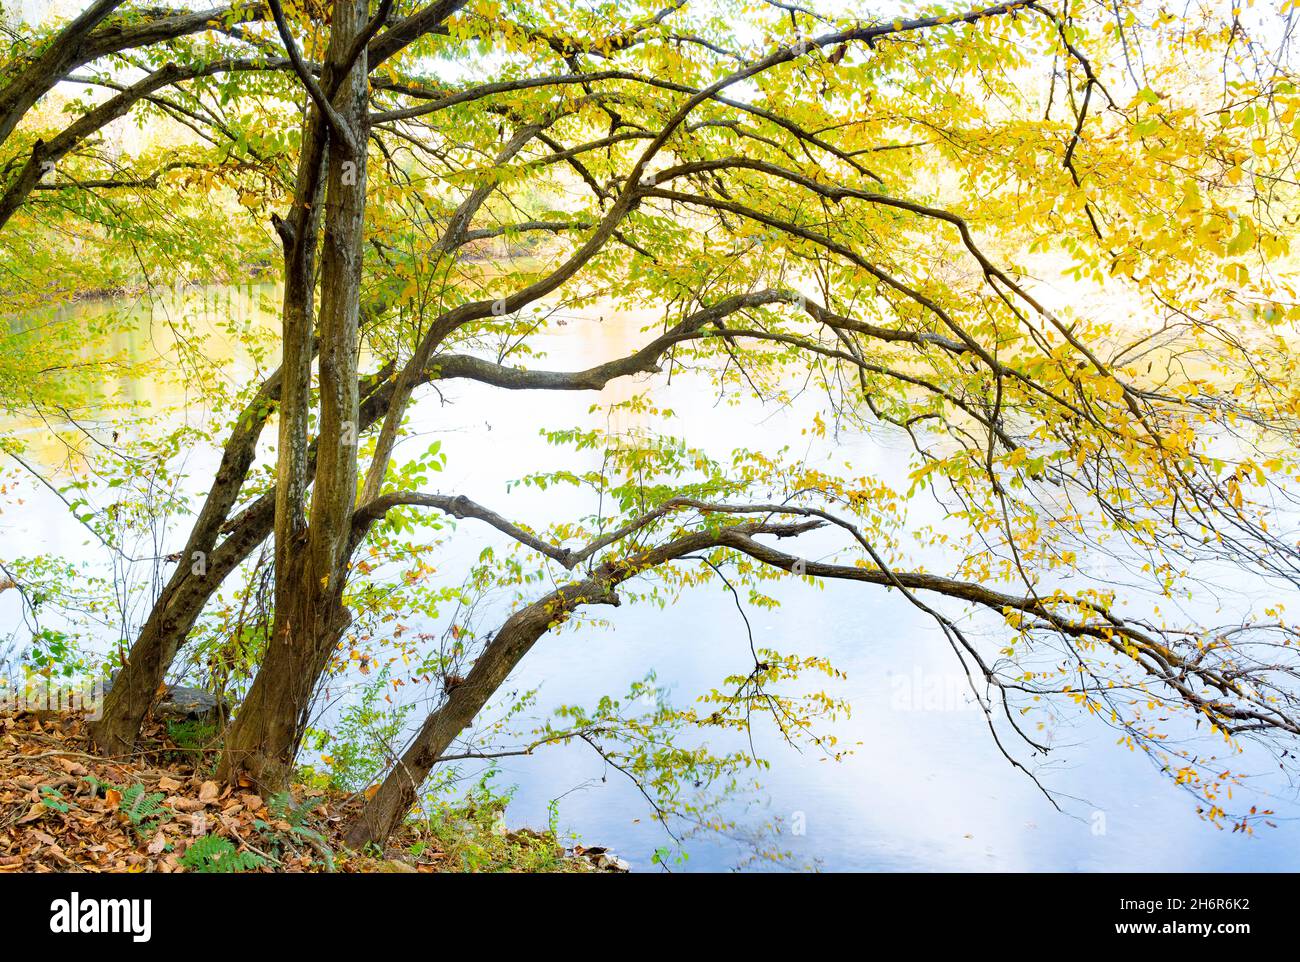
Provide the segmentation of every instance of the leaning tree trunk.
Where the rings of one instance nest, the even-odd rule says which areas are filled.
[[[445,703],[427,718],[416,737],[347,832],[347,843],[357,850],[370,843],[382,845],[401,824],[416,803],[419,790],[433,766],[456,738],[473,720],[539,638],[581,604],[619,604],[618,596],[606,578],[594,577],[579,584],[565,586],[511,615],[483,651],[463,682],[451,690]]]
[[[129,657],[119,671],[112,689],[104,696],[99,715],[89,725],[91,742],[96,751],[105,755],[125,755],[133,751],[140,728],[182,641],[194,624],[210,592],[194,592],[191,579],[172,576],[132,647]]]
[[[427,718],[412,743],[352,824],[346,836],[349,845],[358,849],[368,844],[383,844],[415,805],[421,785],[453,740],[466,728],[543,634],[569,617],[579,606],[595,604],[619,605],[618,586],[630,577],[687,555],[723,545],[736,546],[735,537],[767,534],[788,538],[819,526],[819,520],[794,523],[757,522],[693,532],[620,560],[607,561],[593,568],[585,580],[566,585],[512,614],[482,652],[463,683],[452,689],[445,704]]]
[[[269,377],[240,416],[225,447],[214,481],[173,573],[152,608],[111,690],[105,697],[100,717],[89,726],[93,744],[103,754],[124,754],[132,751],[143,719],[178,650],[208,600],[227,575],[266,534],[265,530],[232,532],[219,549],[216,543],[255,457],[258,437],[278,398],[281,377],[278,372]]]
[[[280,372],[273,374],[244,412],[227,442],[221,464],[205,504],[192,529],[178,567],[153,606],[120,671],[114,689],[105,697],[100,718],[91,723],[91,737],[97,749],[104,754],[127,754],[133,749],[141,724],[169,668],[207,602],[223,582],[273,531],[276,491],[266,492],[237,516],[228,518],[252,460],[260,429],[279,401]],[[360,412],[360,427],[363,431],[382,417],[390,402],[390,365],[357,383],[364,400]],[[308,447],[306,469],[314,468],[316,453],[314,447]],[[213,548],[214,540],[223,532],[226,536]]]
[[[368,20],[367,0],[335,0],[322,85],[331,115],[315,108],[310,125],[313,140],[330,143],[323,155],[325,171],[319,331],[320,422],[309,520],[304,518],[308,457],[307,430],[310,413],[311,303],[312,270],[303,268],[315,239],[316,184],[322,164],[312,162],[306,140],[293,211],[280,230],[286,246],[286,305],[283,340],[285,384],[282,394],[275,525],[275,618],[260,669],[227,737],[219,774],[228,782],[244,776],[263,789],[280,790],[287,781],[304,732],[313,693],[351,616],[341,602],[348,566],[357,482],[357,442],[361,427],[358,383],[359,321],[367,158],[367,55],[363,44],[354,56],[353,49]]]

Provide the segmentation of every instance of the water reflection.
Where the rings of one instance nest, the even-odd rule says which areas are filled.
[[[895,594],[833,583],[821,591],[784,581],[770,589],[782,607],[750,614],[757,644],[789,652],[827,654],[848,678],[827,688],[855,709],[834,731],[856,753],[838,763],[785,747],[769,727],[755,729],[759,747],[773,761],[759,805],[742,814],[745,825],[776,818],[790,830],[780,839],[801,864],[816,862],[832,870],[1205,870],[1294,868],[1297,834],[1295,795],[1267,757],[1250,759],[1281,826],[1252,839],[1215,830],[1196,818],[1191,800],[1158,775],[1145,757],[1117,749],[1110,729],[1061,713],[1051,734],[1059,752],[1035,765],[1036,774],[1064,797],[1067,813],[1056,812],[1030,780],[1012,770],[952,680],[958,668],[935,625]],[[627,432],[643,426],[638,415],[622,410],[611,424],[593,405],[625,400],[650,381],[644,378],[619,381],[601,393],[509,393],[466,382],[449,383],[420,402],[412,416],[411,452],[441,438],[449,463],[437,480],[445,493],[463,493],[537,527],[591,508],[579,492],[506,487],[531,470],[599,468],[601,454],[553,448],[538,435],[541,427],[598,426]],[[560,703],[592,703],[602,693],[618,694],[653,669],[682,704],[748,663],[744,626],[721,586],[698,591],[664,610],[632,605],[607,612],[609,629],[558,633],[544,639],[510,680],[511,690],[540,689],[539,716]],[[634,785],[580,743],[501,763],[502,781],[520,786],[509,816],[512,823],[545,823],[548,801],[561,796],[561,820],[592,843],[607,844],[643,870],[666,839]],[[752,403],[720,404],[713,387],[682,373],[655,396],[659,404],[683,413],[673,430],[716,456],[742,446],[772,450],[778,439],[800,437],[814,408],[810,397],[774,413]],[[541,340],[548,355],[536,367],[581,369],[625,354],[642,342],[641,327],[656,322],[655,312],[622,314],[596,308],[561,312],[565,323]],[[7,553],[58,551],[75,558],[94,550],[54,497],[33,488],[21,513],[0,516]],[[883,433],[833,437],[808,454],[813,462],[849,462],[900,488],[909,463],[903,441]],[[177,349],[174,318],[192,314],[183,303],[137,304],[139,327],[113,344],[137,359],[170,357]],[[248,376],[255,364],[241,353],[238,334],[211,323],[206,330],[194,325],[210,358],[228,359],[224,377]],[[747,855],[745,842],[706,836],[689,842],[689,869],[726,869]],[[466,527],[437,560],[440,575],[456,582],[484,545],[483,529]],[[165,406],[187,401],[182,384],[159,379],[104,385],[108,392]],[[255,329],[272,323],[259,309],[269,292],[258,288],[226,307]],[[921,501],[909,509],[914,523],[941,523],[936,506]],[[51,463],[62,457],[62,445],[33,440],[32,449]],[[437,632],[444,626],[412,620],[411,630]]]

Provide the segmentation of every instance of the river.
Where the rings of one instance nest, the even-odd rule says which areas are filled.
[[[754,740],[773,767],[761,776],[762,792],[729,808],[738,828],[732,835],[701,834],[684,842],[691,858],[673,869],[728,869],[748,859],[748,831],[772,820],[785,826],[778,845],[791,853],[793,867],[894,871],[1111,870],[1294,870],[1300,833],[1295,791],[1266,754],[1247,758],[1261,806],[1276,809],[1278,826],[1250,837],[1219,830],[1196,817],[1193,800],[1160,775],[1145,757],[1116,747],[1114,731],[1063,711],[1049,734],[1055,750],[1044,761],[1025,758],[1041,780],[1062,798],[1061,813],[999,754],[978,711],[964,697],[960,671],[935,624],[896,594],[840,583],[817,590],[787,578],[770,589],[781,608],[748,611],[757,645],[828,657],[847,677],[823,686],[854,709],[831,729],[855,753],[838,762],[787,747],[769,726],[756,727]],[[536,717],[563,703],[592,703],[602,694],[618,694],[652,670],[683,704],[750,664],[745,626],[725,589],[715,583],[666,608],[632,605],[600,611],[609,626],[546,636],[511,678],[510,689],[539,688]],[[635,385],[619,382],[601,394],[512,393],[456,382],[424,395],[410,419],[416,434],[398,453],[441,440],[448,467],[432,480],[439,491],[468,496],[537,527],[579,510],[579,495],[562,489],[542,492],[506,484],[533,469],[598,467],[599,451],[573,452],[544,443],[539,429],[609,424],[597,405],[627,398]],[[591,844],[606,845],[641,870],[655,870],[649,856],[669,840],[634,785],[585,745],[576,744],[500,761],[497,784],[518,786],[507,816],[511,825],[546,823],[548,803],[557,798],[560,822]],[[655,401],[679,412],[678,433],[717,456],[739,446],[772,449],[777,438],[808,446],[811,460],[846,462],[904,488],[909,452],[903,440],[886,433],[830,436],[819,448],[802,435],[816,405],[809,395],[776,412],[745,400],[727,404],[702,379],[677,375]],[[4,559],[42,552],[58,552],[77,564],[106,565],[104,555],[53,494],[29,480],[18,480],[1,517]],[[566,323],[542,340],[549,356],[534,365],[572,370],[625,354],[654,315],[588,310],[562,315]],[[165,359],[175,347],[167,320],[187,307],[174,298],[78,304],[58,316],[70,324],[111,307],[135,314],[139,331],[116,342],[115,349]],[[438,576],[457,583],[484,543],[483,529],[463,521],[448,551],[437,558]],[[185,402],[179,388],[151,379],[105,383],[104,390],[165,408]],[[67,470],[63,450],[42,425],[10,425],[27,435],[29,458],[54,477]],[[184,294],[220,303],[254,326],[272,323],[261,311],[269,289]],[[202,350],[229,358],[229,377],[247,376],[250,368],[234,334],[215,331]],[[194,451],[186,464],[195,489],[214,460],[212,452]],[[921,500],[909,509],[915,522],[942,524],[938,507]],[[17,625],[16,597],[10,591],[0,597],[5,624]],[[411,631],[439,632],[445,625],[412,618]],[[167,550],[179,548],[184,531],[168,532]],[[634,429],[637,419],[623,414],[616,428]]]

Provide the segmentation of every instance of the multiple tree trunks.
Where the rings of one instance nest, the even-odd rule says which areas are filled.
[[[335,0],[323,82],[324,101],[313,107],[311,155],[318,149],[325,169],[320,311],[316,326],[311,323],[311,259],[304,249],[315,246],[314,216],[319,205],[296,206],[318,195],[316,170],[300,170],[299,190],[286,238],[286,272],[295,281],[287,288],[283,333],[286,381],[280,408],[280,451],[275,522],[276,591],[273,628],[263,660],[243,706],[229,731],[219,772],[228,781],[244,774],[263,790],[277,791],[286,784],[306,726],[313,694],[351,617],[341,601],[348,568],[356,497],[360,399],[358,385],[359,324],[366,189],[368,70],[364,34],[369,18],[367,0]],[[314,326],[318,329],[320,418],[309,518],[303,515],[304,496],[309,482],[307,433],[311,412],[309,388]]]
[[[175,572],[155,602],[121,669],[121,682],[105,699],[101,720],[92,726],[92,741],[100,752],[127,755],[133,748],[141,724],[176,655],[208,601],[227,576],[273,533],[277,490],[262,495],[234,518],[228,517],[249,468],[260,432],[279,397],[280,371],[265,382],[256,400],[245,409],[226,444],[222,464]],[[374,424],[388,407],[391,392],[384,389],[391,369],[386,367],[373,376],[359,379],[361,431]],[[315,442],[306,448],[305,471],[313,471],[317,446]]]
[[[724,89],[806,55],[810,44],[836,50],[826,62],[838,65],[847,44],[1026,11],[1049,20],[1060,33],[1058,55],[1081,69],[1088,82],[1075,136],[1062,161],[1079,185],[1072,163],[1096,78],[1052,12],[1032,2],[1000,4],[953,16],[859,24],[748,58],[701,90],[619,69],[588,70],[581,56],[596,50],[601,58],[644,41],[681,2],[590,45],[543,30],[533,32],[571,73],[511,79],[445,94],[369,73],[464,6],[464,0],[434,0],[395,20],[390,1],[338,0],[314,7],[313,23],[330,31],[322,63],[303,61],[279,0],[197,12],[141,11],[116,19],[122,0],[95,0],[0,86],[0,144],[39,100],[72,71],[99,58],[212,30],[239,37],[233,20],[274,20],[287,58],[255,56],[158,67],[12,159],[0,198],[0,229],[33,195],[49,165],[74,153],[107,124],[167,87],[229,71],[294,71],[308,96],[290,210],[273,222],[283,244],[282,365],[240,414],[176,568],[144,623],[91,736],[105,754],[128,753],[174,659],[217,587],[268,537],[274,538],[274,618],[258,673],[227,735],[220,775],[277,792],[289,779],[316,691],[352,618],[343,601],[352,556],[373,524],[398,505],[420,506],[486,523],[573,573],[573,580],[510,614],[442,705],[430,715],[349,831],[352,844],[382,843],[413,808],[428,775],[541,637],[584,604],[618,604],[617,587],[628,577],[699,551],[723,547],[771,568],[896,588],[938,619],[953,644],[966,645],[958,627],[916,600],[914,592],[932,592],[1004,614],[1015,611],[1065,638],[1083,638],[1131,659],[1184,702],[1227,722],[1300,731],[1289,716],[1244,694],[1237,682],[1091,604],[1087,624],[1071,621],[1062,603],[1002,594],[982,585],[916,572],[891,572],[860,531],[822,511],[787,504],[706,504],[676,497],[577,550],[554,545],[463,497],[383,490],[393,449],[416,387],[433,378],[468,378],[506,390],[599,390],[614,378],[653,371],[676,345],[711,337],[761,340],[854,369],[897,381],[942,400],[988,430],[987,467],[991,476],[996,452],[1020,447],[1002,410],[1003,383],[1025,382],[1035,410],[1055,406],[1067,421],[1083,408],[1104,437],[1107,417],[1125,418],[1118,436],[1128,450],[1160,449],[1164,441],[1147,417],[1164,399],[1130,387],[977,247],[965,219],[903,198],[892,189],[866,190],[803,170],[794,152],[768,160],[727,155],[660,166],[694,127],[687,119],[702,103],[742,112],[857,171],[864,185],[871,174],[848,152],[764,107],[720,96]],[[358,370],[370,131],[473,100],[550,85],[589,94],[574,101],[599,104],[603,81],[643,83],[683,99],[642,122],[626,122],[611,111],[608,138],[568,150],[551,139],[567,98],[556,96],[534,116],[516,116],[497,101],[488,108],[517,126],[474,151],[498,166],[572,161],[598,200],[581,222],[533,221],[548,230],[581,229],[584,237],[553,270],[496,300],[456,300],[419,330],[408,359],[364,378]],[[643,254],[625,228],[639,205],[695,210],[775,231],[860,270],[927,321],[887,326],[847,317],[790,290],[762,289],[749,277],[700,308],[629,355],[577,372],[516,369],[473,356],[443,353],[448,337],[465,325],[522,310],[563,287],[614,239]],[[763,206],[753,190],[729,191],[724,177],[738,173],[828,204],[873,206],[938,224],[960,241],[998,300],[1055,328],[1080,370],[1115,383],[1120,393],[1112,409],[1095,403],[1079,373],[1045,385],[968,330],[924,284],[908,286],[840,233]],[[951,388],[949,366],[934,380],[869,362],[856,338],[955,359],[997,388],[996,400],[982,406],[979,388]],[[869,564],[844,566],[799,560],[755,536],[785,537],[835,523],[855,535]],[[494,229],[472,229],[498,182],[487,177],[464,193],[433,248],[439,257]],[[278,414],[275,486],[236,514],[265,424]],[[581,166],[580,155],[630,137],[648,142],[599,183]],[[654,548],[628,548],[631,536],[684,507],[704,520]],[[779,306],[818,327],[813,337],[762,329],[753,318]],[[417,97],[421,105],[369,114],[371,88]],[[357,442],[376,423],[375,454],[362,476]],[[520,152],[540,145],[554,152],[542,160]],[[728,326],[734,313],[753,327]]]
[[[228,780],[246,776],[268,790],[284,785],[302,737],[313,692],[351,618],[342,601],[349,560],[366,529],[383,512],[379,492],[392,443],[414,386],[432,376],[466,376],[511,389],[593,390],[622,374],[650,370],[671,345],[742,306],[789,299],[786,292],[762,292],[706,309],[632,357],[583,372],[524,372],[462,356],[435,357],[432,353],[454,327],[501,310],[494,302],[476,302],[452,311],[424,336],[414,357],[389,385],[386,371],[369,385],[358,377],[358,327],[365,215],[369,69],[438,26],[464,2],[439,0],[398,21],[381,25],[389,4],[371,22],[367,0],[334,0],[328,50],[318,79],[305,70],[275,1],[236,4],[240,20],[275,18],[290,60],[214,62],[196,70],[168,64],[89,112],[48,143],[37,143],[27,163],[0,197],[0,227],[24,203],[48,165],[150,94],[184,79],[229,70],[296,69],[313,98],[304,127],[292,209],[275,224],[284,244],[283,364],[243,412],[226,444],[220,466],[176,568],[144,624],[90,734],[99,751],[127,754],[173,660],[216,588],[269,534],[275,535],[275,621],[261,668],[230,730],[220,771]],[[409,807],[419,782],[546,629],[582,602],[618,603],[612,586],[621,576],[602,582],[590,579],[562,589],[511,616],[448,703],[428,719],[399,770],[387,780],[364,820],[369,841],[381,839]],[[126,26],[107,22],[122,0],[99,0],[55,38],[25,72],[0,90],[0,140],[37,101],[73,69],[107,54],[223,27],[224,9],[158,15]],[[547,278],[507,298],[505,310],[514,310],[557,289],[603,246],[635,202],[639,181],[634,175],[576,255]],[[272,413],[280,414],[276,489],[231,518],[264,425]],[[379,449],[362,494],[381,509],[357,512],[357,436],[383,417]],[[492,187],[473,190],[452,219],[445,246],[459,246]],[[320,424],[316,442],[309,442],[313,359],[319,350]],[[504,163],[548,124],[523,126],[498,158]],[[686,108],[659,134],[656,151],[690,109]],[[320,314],[313,308],[319,272]],[[310,517],[303,516],[310,489]]]
[[[690,97],[664,124],[575,253],[548,276],[498,301],[471,301],[448,311],[428,328],[403,368],[363,380],[358,370],[371,69],[464,7],[464,0],[437,0],[394,22],[389,0],[380,0],[372,20],[368,0],[333,0],[328,18],[329,38],[323,64],[309,67],[299,54],[279,0],[235,4],[236,20],[274,20],[288,58],[219,60],[196,67],[167,63],[90,110],[46,143],[38,142],[0,196],[0,228],[23,205],[51,164],[164,87],[227,70],[294,70],[310,96],[290,211],[274,221],[285,254],[281,371],[266,381],[237,421],[180,559],[136,639],[91,735],[99,750],[127,754],[173,660],[216,588],[269,534],[275,538],[274,621],[256,677],[228,733],[219,772],[227,781],[249,779],[266,792],[279,791],[289,779],[316,689],[351,618],[342,600],[352,555],[368,529],[392,504],[420,503],[487,522],[571,568],[612,541],[603,541],[576,555],[541,542],[487,510],[459,498],[391,499],[380,494],[393,446],[414,387],[433,376],[470,377],[507,389],[597,390],[615,376],[655,370],[659,358],[680,340],[694,338],[735,310],[793,300],[789,291],[762,291],[730,297],[698,312],[632,356],[580,372],[522,371],[464,356],[434,354],[452,331],[472,321],[518,310],[557,290],[601,251],[648,190],[642,179],[647,164],[698,105],[725,87],[799,55],[786,47]],[[616,586],[630,576],[695,550],[721,545],[721,532],[691,534],[621,562],[609,562],[512,614],[441,708],[427,718],[399,765],[389,774],[350,832],[354,843],[382,842],[409,812],[428,773],[540,638],[582,604],[618,604]],[[74,68],[109,54],[230,26],[222,22],[232,9],[150,14],[127,24],[108,21],[122,0],[99,0],[61,31],[18,77],[0,88],[0,142],[28,110]],[[232,518],[265,424],[273,412],[279,415],[275,488]],[[469,192],[451,219],[440,249],[459,248],[495,185],[485,182]],[[557,119],[550,114],[522,123],[495,159],[504,165]],[[382,417],[377,450],[358,497],[358,438]],[[794,533],[821,522],[757,523],[735,525],[726,536]],[[845,32],[828,43],[932,26],[939,21],[927,19]],[[606,54],[638,41],[639,33],[681,5],[609,39]],[[318,437],[309,439],[314,409],[312,367],[318,356]],[[579,49],[560,37],[546,41],[568,61]],[[1004,5],[964,16],[968,20],[1006,12]]]

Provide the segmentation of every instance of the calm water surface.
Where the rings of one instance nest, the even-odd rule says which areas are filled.
[[[1146,757],[1117,748],[1112,730],[1064,712],[1049,732],[1055,750],[1044,760],[1020,755],[1059,798],[1061,813],[998,753],[979,712],[962,697],[959,669],[936,626],[894,593],[833,583],[820,590],[783,581],[768,590],[782,601],[778,611],[750,610],[756,644],[788,652],[827,655],[848,678],[822,687],[852,703],[852,715],[832,728],[842,745],[856,745],[855,753],[839,763],[785,746],[768,725],[755,728],[757,746],[772,762],[761,793],[731,808],[742,828],[776,820],[787,827],[779,842],[799,866],[815,864],[829,870],[1282,870],[1300,866],[1297,794],[1266,754],[1247,757],[1260,804],[1279,811],[1278,827],[1250,838],[1217,830],[1196,817],[1192,800],[1161,777]],[[724,587],[712,585],[664,609],[633,605],[599,611],[609,628],[562,632],[544,638],[511,679],[510,689],[539,688],[538,717],[560,704],[593,703],[602,694],[620,694],[652,669],[682,705],[750,664],[745,627]],[[434,477],[438,491],[463,494],[537,527],[591,508],[573,491],[505,490],[508,482],[536,469],[598,467],[600,454],[550,447],[537,434],[541,427],[612,425],[593,405],[627,398],[638,385],[618,383],[602,394],[511,393],[456,382],[421,400],[412,417],[412,453],[439,439],[448,458],[447,471]],[[561,822],[592,844],[606,844],[640,869],[653,869],[649,855],[668,841],[636,787],[583,744],[501,761],[498,784],[519,786],[507,817],[511,824],[545,824],[548,802],[558,797]],[[801,399],[784,412],[724,402],[701,380],[679,375],[656,400],[682,413],[674,431],[718,457],[741,445],[772,451],[784,439],[801,446],[816,399]],[[0,515],[4,557],[55,551],[71,559],[103,561],[102,554],[49,491],[32,486],[23,505]],[[655,316],[591,312],[567,316],[534,366],[573,370],[622,355],[640,341],[639,328]],[[907,450],[901,440],[884,434],[835,437],[808,455],[906,486]],[[140,332],[116,345],[137,355],[172,351],[166,321],[179,307],[173,302],[139,306]],[[744,860],[751,850],[744,837],[688,839],[686,869],[727,869]],[[437,560],[439,574],[456,583],[484,545],[485,530],[462,521],[461,534]],[[105,387],[162,405],[183,400],[171,387],[154,380]],[[62,461],[62,449],[31,424],[31,455],[52,469]],[[249,373],[236,344],[215,334],[204,350],[230,353],[230,378]],[[260,291],[237,291],[222,309],[256,315]],[[936,505],[917,502],[908,515],[917,523],[943,524]],[[215,462],[211,452],[194,451],[186,467],[196,480]],[[0,613],[10,625],[18,615],[11,593],[0,595]],[[411,620],[412,630],[437,632],[445,626]],[[185,531],[170,531],[168,550],[180,547]],[[624,416],[612,427],[633,430],[638,423]]]

